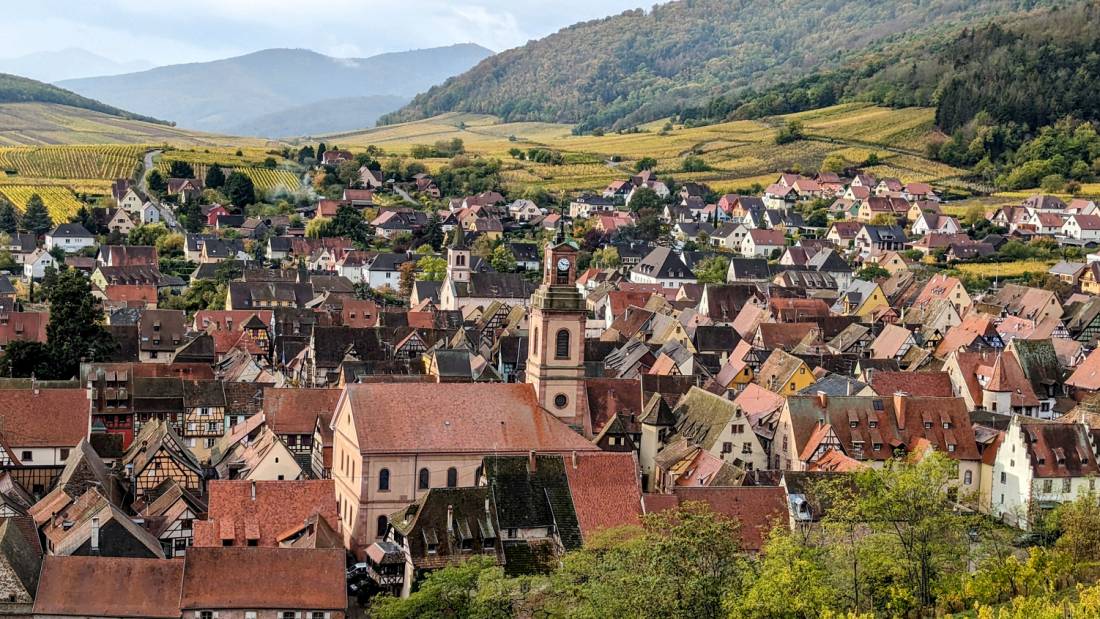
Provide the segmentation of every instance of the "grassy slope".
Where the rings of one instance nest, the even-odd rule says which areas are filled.
[[[777,171],[796,169],[814,173],[828,154],[839,154],[852,164],[859,163],[872,152],[878,153],[883,163],[870,170],[875,174],[897,176],[904,181],[921,180],[952,184],[963,171],[926,159],[922,155],[925,138],[934,131],[931,108],[888,109],[861,104],[846,104],[794,115],[753,121],[739,121],[694,128],[676,128],[662,135],[660,121],[645,126],[643,133],[600,136],[572,136],[570,125],[546,123],[500,123],[493,116],[451,113],[424,120],[329,137],[329,141],[344,146],[376,145],[389,152],[405,154],[416,144],[428,144],[441,139],[461,138],[471,153],[502,158],[505,163],[507,183],[514,186],[540,185],[554,192],[599,189],[631,168],[633,162],[647,155],[658,159],[658,173],[674,175],[677,179],[706,181],[720,192],[772,181]],[[507,150],[514,148],[546,147],[566,153],[569,163],[557,167],[511,159]],[[803,121],[809,139],[784,146],[774,145],[775,131],[791,117]],[[713,171],[689,173],[678,172],[684,156],[694,153],[703,157]],[[444,164],[445,160],[428,160],[430,169]],[[617,155],[624,161],[616,165],[606,161]]]
[[[263,140],[222,136],[192,131],[164,125],[117,117],[90,110],[50,103],[0,103],[0,146],[23,146],[53,144],[164,144],[200,146],[264,144]]]

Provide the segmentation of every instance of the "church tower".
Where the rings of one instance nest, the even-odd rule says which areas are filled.
[[[587,311],[585,301],[576,286],[578,248],[565,240],[564,225],[562,220],[555,240],[548,244],[544,253],[543,281],[532,297],[529,324],[528,358],[526,368],[526,381],[534,386],[540,405],[566,422],[577,424],[583,396],[585,325]]]
[[[470,280],[471,264],[470,266],[471,255],[470,251],[465,242],[465,233],[461,226],[456,226],[452,232],[454,236],[447,252],[448,259],[447,270],[447,277],[452,282],[467,282]]]

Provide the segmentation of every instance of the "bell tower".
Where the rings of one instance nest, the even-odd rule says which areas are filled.
[[[534,386],[540,405],[564,421],[572,423],[579,422],[580,400],[583,396],[585,326],[587,311],[585,302],[576,285],[578,249],[564,238],[564,221],[560,220],[557,237],[547,245],[544,254],[543,282],[532,296],[531,303],[526,381]]]
[[[447,275],[452,282],[468,282],[470,279],[471,264],[470,266],[471,253],[465,242],[465,233],[461,226],[456,226],[452,232],[454,236],[453,237],[447,253],[448,262],[447,267]]]

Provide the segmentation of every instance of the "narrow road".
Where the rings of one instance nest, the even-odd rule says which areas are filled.
[[[419,206],[421,204],[414,199],[405,191],[395,185],[391,185],[393,191],[398,195],[405,201],[413,205]]]
[[[143,160],[143,167],[138,182],[138,189],[147,196],[152,203],[156,205],[162,219],[170,231],[175,232],[182,232],[183,230],[171,209],[158,201],[149,193],[146,180],[147,173],[154,168],[154,159],[158,156],[162,154],[162,150],[153,150],[145,153]]]
[[[145,153],[141,172],[138,179],[138,188],[142,193],[149,194],[146,181],[146,177],[149,171],[153,169],[154,165],[154,158],[162,154],[162,150],[153,150]]]

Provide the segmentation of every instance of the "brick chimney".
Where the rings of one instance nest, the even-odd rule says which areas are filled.
[[[528,460],[528,473],[534,473],[537,469],[537,465],[536,450],[530,450]]]
[[[903,425],[906,414],[906,405],[909,398],[909,393],[902,391],[896,391],[893,396],[895,415]]]
[[[817,391],[816,395],[818,404],[821,408],[826,408],[828,404],[828,395],[823,391]]]

